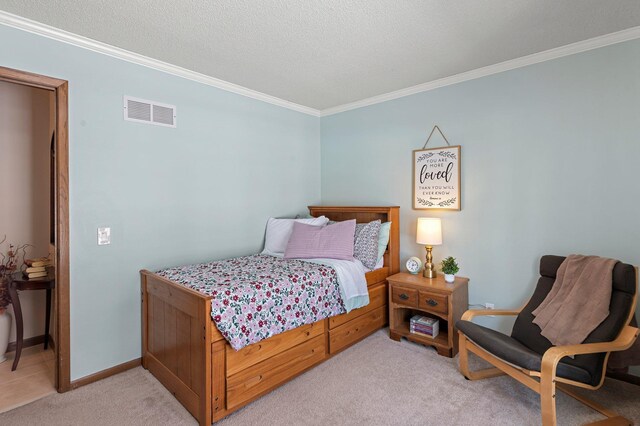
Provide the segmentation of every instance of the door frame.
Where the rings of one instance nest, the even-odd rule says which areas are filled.
[[[52,91],[55,97],[55,153],[55,241],[56,253],[55,318],[54,335],[56,362],[55,373],[55,385],[58,392],[65,392],[71,390],[70,371],[70,299],[69,295],[70,281],[69,234],[69,177],[68,110],[68,82],[64,80],[13,69],[0,66],[0,80],[23,85],[40,88]]]

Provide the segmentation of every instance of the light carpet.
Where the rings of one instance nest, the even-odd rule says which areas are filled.
[[[388,339],[388,330],[380,330],[363,341],[219,422],[221,426],[270,424],[293,425],[540,425],[539,396],[508,376],[472,382],[465,380],[457,370],[457,359],[442,358],[432,349],[404,341],[400,343]],[[158,381],[145,370],[140,367],[67,393],[52,395],[30,404],[0,415],[0,424],[20,426],[37,424],[60,425],[196,425],[196,421]],[[603,388],[595,392],[585,391],[593,399],[636,422],[640,422],[640,387],[608,378]],[[559,425],[576,425],[603,419],[600,415],[558,391],[557,404]]]

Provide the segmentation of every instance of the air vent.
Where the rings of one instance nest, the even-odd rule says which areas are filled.
[[[157,102],[124,96],[124,120],[131,121],[176,128],[176,107],[172,105],[162,104]]]

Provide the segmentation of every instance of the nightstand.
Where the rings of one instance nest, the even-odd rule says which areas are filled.
[[[452,357],[458,353],[458,337],[455,323],[468,308],[468,278],[456,277],[454,283],[446,283],[442,274],[437,275],[434,279],[425,278],[421,275],[415,275],[407,273],[398,273],[387,278],[389,285],[389,304],[390,338],[397,341],[404,337],[414,342],[435,347],[438,353],[443,356]],[[410,332],[410,318],[417,314],[437,318],[439,322],[439,333],[434,339],[416,334]]]

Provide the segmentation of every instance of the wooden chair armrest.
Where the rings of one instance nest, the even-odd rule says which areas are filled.
[[[608,342],[580,344],[573,345],[557,346],[549,348],[544,354],[542,360],[542,373],[544,376],[545,372],[555,374],[555,370],[559,361],[566,356],[593,353],[611,352],[620,351],[627,349],[634,343],[639,333],[639,329],[635,327],[625,326],[619,335],[615,340]]]
[[[472,320],[475,316],[487,316],[491,315],[500,316],[518,315],[522,309],[513,310],[509,310],[485,309],[483,310],[468,310],[462,315],[461,319],[468,321]]]

